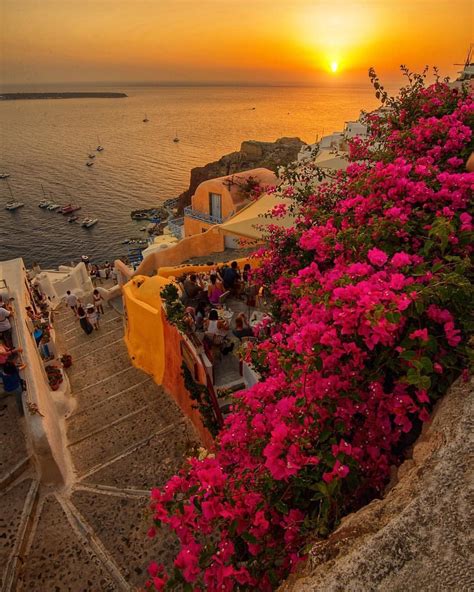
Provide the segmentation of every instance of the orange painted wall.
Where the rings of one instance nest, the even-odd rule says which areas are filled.
[[[210,448],[213,444],[213,439],[211,435],[202,423],[199,411],[193,408],[194,403],[185,387],[181,369],[182,357],[180,354],[180,335],[176,328],[168,323],[163,309],[162,314],[165,348],[165,369],[163,379],[163,386],[169,395],[172,396],[183,412],[192,422],[203,443],[206,448]],[[199,381],[205,384],[205,370],[199,377]]]

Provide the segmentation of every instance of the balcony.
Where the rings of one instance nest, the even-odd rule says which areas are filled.
[[[188,206],[184,208],[184,216],[192,218],[210,224],[220,224],[224,221],[222,217],[214,216],[210,214],[203,212],[195,210]]]
[[[173,235],[174,236],[179,240],[184,237],[184,219],[185,218],[181,217],[179,218],[175,218],[169,221],[168,223],[168,227]]]

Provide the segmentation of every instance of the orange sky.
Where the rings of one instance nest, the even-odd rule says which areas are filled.
[[[2,83],[80,82],[85,81],[144,81],[290,83],[317,84],[337,81],[341,83],[365,82],[368,67],[374,66],[386,81],[397,77],[398,67],[402,62],[419,71],[426,63],[438,65],[443,75],[452,75],[459,69],[452,64],[463,60],[470,43],[474,40],[472,0],[131,0],[0,0],[1,78]]]

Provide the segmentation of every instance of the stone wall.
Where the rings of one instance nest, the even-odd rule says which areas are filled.
[[[474,410],[472,384],[458,382],[438,405],[433,417],[414,446],[411,458],[403,463],[394,474],[385,497],[380,500],[375,500],[359,511],[346,517],[338,528],[328,539],[314,544],[305,566],[280,587],[280,592],[343,592],[454,591],[474,590],[474,571],[472,567],[473,545],[472,463]]]

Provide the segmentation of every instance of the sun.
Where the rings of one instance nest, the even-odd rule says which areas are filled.
[[[332,61],[330,65],[330,68],[332,73],[336,73],[338,71],[339,65],[337,61]]]

